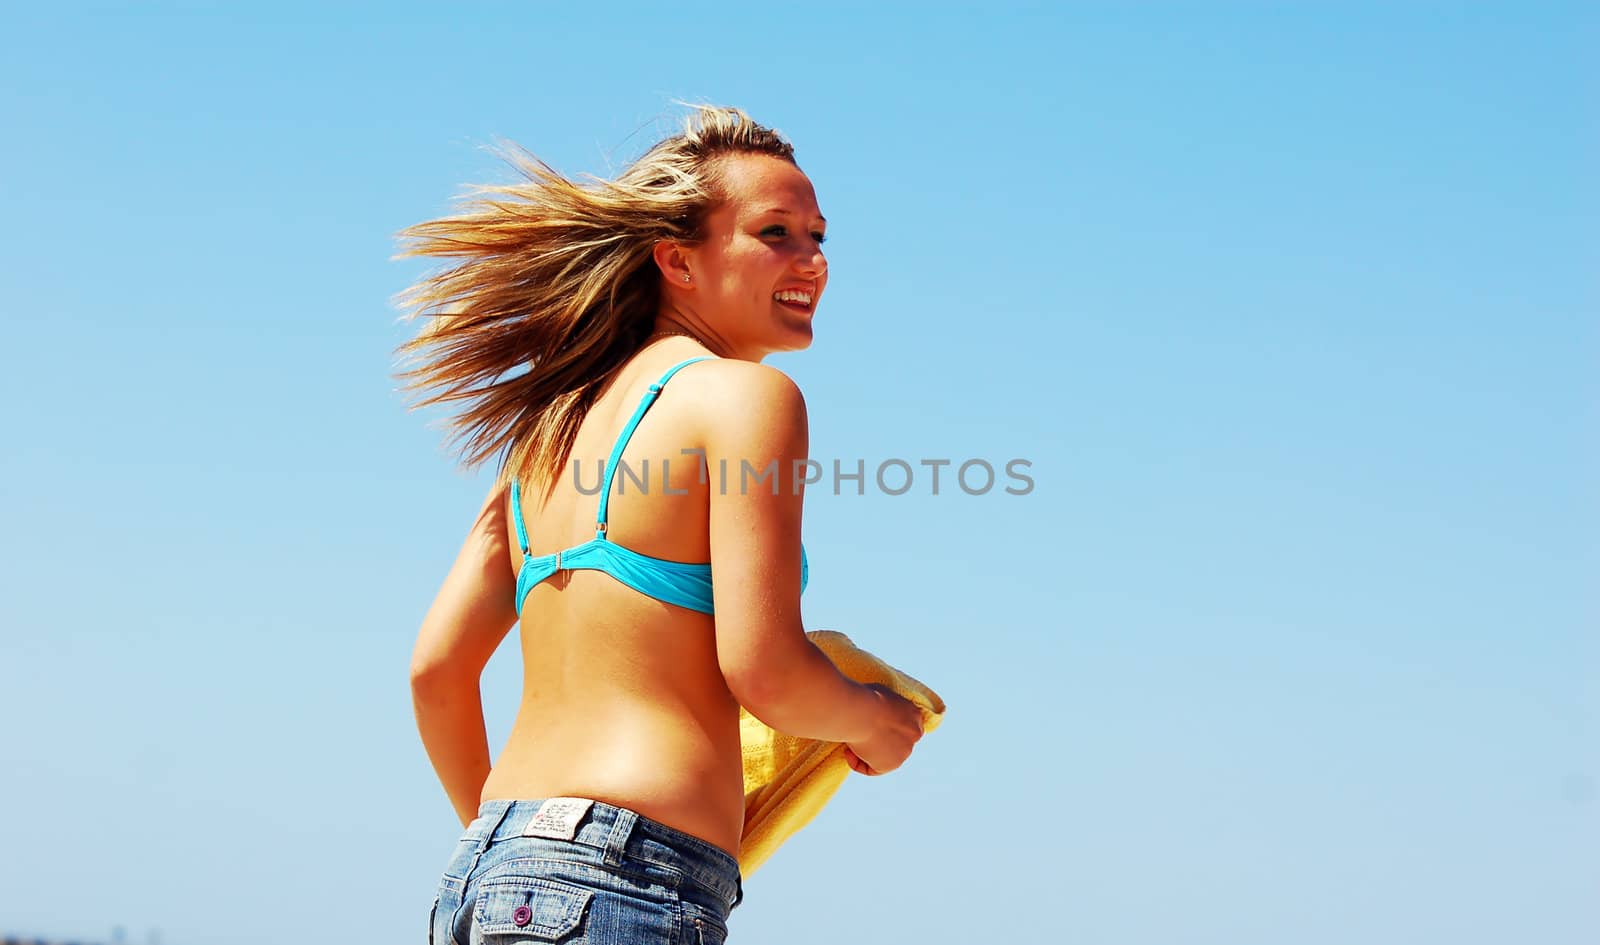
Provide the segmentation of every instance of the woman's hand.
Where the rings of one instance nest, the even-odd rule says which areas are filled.
[[[846,746],[844,750],[846,760],[852,770],[860,774],[871,776],[881,773],[873,770],[860,759],[850,747]]]
[[[845,757],[851,768],[858,773],[870,776],[885,774],[901,766],[909,756],[915,744],[923,735],[923,716],[921,708],[882,684],[868,684],[868,688],[878,696],[881,710],[877,729],[868,739],[846,744]]]

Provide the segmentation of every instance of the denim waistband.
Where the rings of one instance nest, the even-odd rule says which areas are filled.
[[[605,863],[619,867],[624,857],[676,871],[722,898],[730,910],[744,898],[738,861],[719,847],[626,808],[594,800],[577,825],[571,842],[603,851]],[[468,825],[461,841],[477,841],[481,849],[499,840],[519,837],[547,798],[533,799],[499,799],[481,802],[477,818]]]

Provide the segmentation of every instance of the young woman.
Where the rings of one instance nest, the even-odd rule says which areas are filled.
[[[735,109],[698,105],[681,132],[659,142],[614,180],[575,184],[530,155],[513,155],[527,182],[480,188],[465,213],[408,227],[409,255],[453,257],[457,264],[412,286],[401,298],[426,324],[400,351],[420,358],[407,387],[436,390],[416,406],[469,400],[454,426],[470,434],[467,465],[501,451],[501,471],[420,630],[410,669],[415,708],[424,746],[466,831],[449,857],[430,919],[430,945],[582,939],[597,943],[721,943],[729,914],[743,897],[737,860],[744,812],[738,707],[781,732],[846,743],[856,772],[881,775],[902,765],[923,732],[919,709],[886,688],[856,684],[805,638],[799,605],[808,566],[800,537],[808,432],[804,398],[787,375],[761,362],[770,353],[808,348],[816,305],[827,283],[823,215],[787,140]],[[482,669],[509,629],[520,622],[525,687],[508,743],[491,769],[478,684]]]

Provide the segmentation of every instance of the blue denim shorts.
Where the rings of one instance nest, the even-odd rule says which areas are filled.
[[[428,945],[480,945],[580,941],[594,945],[720,945],[726,940],[728,915],[744,898],[738,861],[718,847],[625,808],[584,798],[485,801],[448,860],[430,916]]]

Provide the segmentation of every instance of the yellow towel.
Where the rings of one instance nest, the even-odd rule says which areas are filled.
[[[793,737],[775,731],[741,708],[740,719],[745,795],[745,816],[739,860],[742,876],[749,877],[786,840],[812,820],[842,784],[851,770],[844,756],[845,744]],[[843,674],[860,683],[886,685],[923,709],[925,734],[938,727],[946,708],[941,698],[927,686],[858,647],[844,634],[833,630],[809,630],[806,636],[826,654]]]

